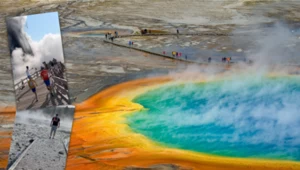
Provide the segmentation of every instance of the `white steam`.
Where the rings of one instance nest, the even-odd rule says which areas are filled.
[[[62,46],[61,35],[59,34],[46,34],[40,41],[36,41],[32,40],[30,36],[26,33],[28,41],[30,45],[34,55],[26,54],[22,52],[24,51],[20,48],[13,49],[12,56],[13,74],[15,83],[16,83],[21,79],[26,78],[26,66],[28,66],[31,74],[35,72],[35,68],[40,69],[41,66],[43,66],[43,62],[48,62],[54,58],[58,61],[64,62],[63,50]],[[23,32],[24,30],[25,23],[24,19],[22,19],[24,22],[22,22]]]

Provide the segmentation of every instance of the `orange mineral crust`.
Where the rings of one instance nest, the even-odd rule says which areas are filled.
[[[168,83],[173,83],[179,77],[175,76],[163,76],[165,77],[149,78],[122,83],[109,88],[93,96],[84,102],[76,105],[76,111],[74,120],[66,169],[68,170],[87,169],[100,169],[107,170],[141,168],[165,168],[194,169],[206,169],[211,170],[215,169],[234,170],[253,169],[282,170],[286,169],[293,170],[300,169],[300,162],[270,160],[254,159],[236,158],[224,157],[177,149],[167,148],[147,138],[141,134],[133,133],[126,123],[125,115],[128,115],[143,108],[144,107],[131,101],[136,96],[147,91]],[[200,76],[198,77],[193,77],[193,80],[205,81],[206,77]],[[183,74],[182,77],[188,77]]]
[[[9,151],[10,147],[12,133],[13,129],[12,129],[14,121],[15,115],[15,107],[0,107],[0,169],[5,168],[7,164]]]

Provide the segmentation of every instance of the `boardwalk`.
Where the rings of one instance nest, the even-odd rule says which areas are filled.
[[[34,81],[36,81],[38,86],[37,85],[38,102],[35,101],[35,96],[34,94],[28,86],[25,86],[25,88],[23,90],[19,91],[18,95],[16,96],[17,104],[17,109],[19,110],[23,110],[41,108],[45,107],[50,106],[62,105],[67,104],[64,100],[61,100],[58,96],[54,96],[52,97],[41,78],[38,78]]]
[[[67,80],[63,78],[65,77],[63,75],[63,71],[58,70],[54,71],[55,70],[51,68],[48,70],[52,73],[50,77],[51,85],[51,86],[54,90],[54,95],[52,96],[51,94],[48,90],[44,82],[40,76],[40,70],[31,75],[36,82],[37,84],[36,90],[38,97],[38,101],[35,100],[35,95],[28,86],[27,82],[29,82],[27,78],[23,79],[15,85],[16,98],[17,106],[17,110],[24,110],[42,108],[52,106],[62,105],[66,105],[70,104],[68,93]],[[60,74],[55,74],[58,72]]]
[[[184,56],[178,57],[176,57],[171,55],[159,53],[148,50],[141,48],[136,47],[122,44],[121,43],[113,42],[109,40],[104,40],[105,43],[109,43],[117,46],[133,49],[139,51],[140,51],[151,54],[172,59],[177,60],[184,62],[190,63],[203,64],[209,64],[209,62],[202,61],[196,60],[185,59],[185,57]],[[214,64],[220,64],[224,65],[229,63],[225,62],[226,63],[218,62],[214,62]],[[230,63],[235,63],[232,61],[230,61]]]
[[[124,35],[120,35],[116,38],[134,37],[141,36],[183,36],[181,35],[186,36],[237,36],[235,35],[243,36],[247,36],[243,34],[233,34],[227,33],[229,34],[221,33],[179,33],[181,34],[173,33],[151,33],[153,34],[148,33],[146,34],[130,34]]]
[[[50,139],[44,138],[46,139],[35,139],[32,143],[32,144],[27,147],[19,156],[17,160],[7,169],[10,170],[14,170],[33,169],[37,169],[50,170],[54,169],[59,170],[63,170],[65,167],[65,163],[67,155],[66,148],[66,147],[63,142],[59,139]]]

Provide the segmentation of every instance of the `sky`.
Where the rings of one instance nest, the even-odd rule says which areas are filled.
[[[12,27],[18,27],[20,35],[19,36],[27,37],[28,42],[33,52],[33,55],[29,54],[25,54],[21,48],[17,48],[12,51],[12,61],[13,71],[15,83],[27,77],[26,72],[26,66],[28,66],[30,74],[32,74],[43,65],[43,61],[48,62],[54,58],[58,61],[64,62],[62,43],[60,31],[59,18],[57,12],[53,12],[47,13],[33,15],[13,17],[12,20],[16,20],[16,25],[9,25]]]
[[[40,14],[32,15],[28,15],[25,27],[25,32],[31,37],[33,41],[39,41],[47,34],[60,34],[60,30],[58,13],[56,12],[53,12],[49,13]]]

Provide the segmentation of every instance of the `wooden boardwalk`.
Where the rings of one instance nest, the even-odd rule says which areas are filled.
[[[173,33],[149,33],[145,34],[134,34],[120,35],[116,37],[119,38],[132,37],[145,36],[248,36],[245,34],[239,34],[223,33],[179,33],[181,34]]]
[[[171,59],[178,60],[183,62],[199,64],[211,64],[207,61],[208,62],[196,60],[185,59],[185,56],[177,57],[171,55],[159,53],[148,50],[141,48],[140,48],[133,46],[125,45],[120,43],[109,41],[111,40],[104,40],[105,43],[109,43],[114,45],[126,48],[134,49],[135,50],[144,52],[150,54],[159,56],[164,57]],[[235,63],[232,60],[230,63],[226,62],[211,62],[211,63],[223,65]]]
[[[71,104],[69,97],[68,91],[67,80],[61,77],[65,77],[61,75],[56,76],[54,72],[58,72],[63,75],[63,71],[59,72],[58,70],[54,71],[51,69],[49,70],[51,74],[50,79],[52,90],[53,88],[54,95],[51,95],[50,91],[47,88],[42,79],[39,75],[40,75],[40,71],[38,71],[33,74],[32,73],[32,78],[36,81],[37,85],[36,90],[38,98],[38,101],[36,101],[35,96],[36,95],[32,92],[27,83],[28,79],[27,78],[23,79],[15,85],[16,99],[17,110],[22,110],[35,109],[47,107],[51,106],[66,105]]]
[[[38,85],[36,89],[38,97],[38,101],[35,100],[35,95],[28,86],[26,83],[25,88],[20,91],[19,92],[16,97],[17,105],[17,110],[24,110],[33,109],[42,108],[50,106],[63,105],[68,104],[63,100],[58,97],[59,96],[54,96],[52,97],[46,86],[41,78],[38,78],[35,80],[37,84]],[[53,81],[51,81],[51,84],[53,84]]]
[[[55,139],[41,138],[39,139],[35,139],[17,158],[13,163],[12,161],[12,165],[8,165],[8,170],[14,170],[33,169],[37,169],[50,170],[54,169],[59,170],[64,170],[67,154],[66,146],[64,144],[60,139]]]

